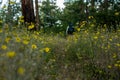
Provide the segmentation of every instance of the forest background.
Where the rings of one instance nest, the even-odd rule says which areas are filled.
[[[38,0],[32,1],[34,0],[21,0],[21,2],[16,2],[16,0],[8,0],[7,3],[0,8],[0,80],[62,80],[119,80],[120,78],[119,74],[120,74],[120,0],[85,0],[87,1],[82,0],[70,1],[64,3],[65,7],[62,9],[57,6],[55,0],[48,0],[38,3]],[[66,28],[71,22],[76,32],[72,35],[66,35]],[[2,0],[0,0],[0,4],[2,4]]]

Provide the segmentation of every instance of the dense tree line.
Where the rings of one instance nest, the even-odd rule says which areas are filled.
[[[47,28],[60,31],[65,29],[66,27],[69,23],[73,23],[75,26],[77,22],[79,27],[80,27],[82,21],[86,21],[88,24],[92,22],[94,22],[95,26],[94,27],[95,30],[99,28],[104,28],[104,24],[110,31],[113,27],[114,30],[118,30],[116,29],[119,28],[120,20],[120,1],[118,0],[83,0],[79,0],[72,2],[64,3],[65,7],[64,9],[60,9],[56,4],[56,0],[53,0],[52,2],[49,0],[43,1],[42,3],[38,4],[38,0],[32,1],[34,0],[21,0],[21,3],[16,3],[16,0],[8,0],[8,5],[4,5],[2,9],[0,11],[0,15],[3,15],[0,17],[4,22],[13,23],[12,21],[16,22],[17,24],[18,18],[19,15],[20,17],[21,13],[24,17],[24,22],[31,23],[31,22],[35,24],[36,27],[34,28],[38,29],[42,28],[40,27]],[[89,18],[92,17],[92,19]]]
[[[65,8],[64,11],[64,16],[68,16],[66,18],[68,24],[69,20],[73,22],[71,23],[75,23],[74,24],[78,22],[80,23],[82,21],[92,22],[93,20],[92,18],[92,20],[88,18],[91,16],[94,18],[94,22],[97,22],[94,24],[96,24],[95,28],[102,27],[106,24],[107,27],[110,31],[110,28],[114,28],[114,30],[116,30],[118,25],[120,24],[120,2],[116,0],[103,0],[105,1],[99,0],[87,0],[85,3],[84,0],[79,0],[75,2],[71,4],[72,3],[67,3]],[[65,18],[64,19],[65,21]]]

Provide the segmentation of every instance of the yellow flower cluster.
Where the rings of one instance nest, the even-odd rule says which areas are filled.
[[[20,16],[19,18],[19,22],[23,23],[24,21],[24,16]]]
[[[96,36],[92,37],[95,39],[98,39],[98,37]]]
[[[19,67],[17,71],[19,75],[24,75],[25,71],[26,70],[22,67]]]
[[[116,12],[115,15],[118,16],[119,14],[119,12]]]
[[[115,58],[117,57],[116,53],[114,53],[112,57]]]
[[[36,49],[37,47],[37,45],[33,44],[32,43],[32,47],[31,45],[32,49]]]
[[[4,32],[2,31],[4,30],[0,29],[0,33]]]
[[[1,47],[4,51],[5,49],[6,51],[7,47],[6,45],[2,45]]]
[[[28,29],[33,29],[35,26],[32,22],[31,25],[28,26]]]
[[[23,40],[22,43],[26,45],[30,43],[29,42],[28,40]]]
[[[110,65],[108,65],[108,68],[111,69],[113,67]]]
[[[77,31],[80,31],[80,28],[77,28]]]
[[[93,27],[96,25],[92,24],[89,26]]]
[[[3,23],[2,19],[1,21],[0,19],[0,23]]]
[[[9,51],[11,52],[7,52],[6,56],[9,58],[12,58],[16,56],[16,53],[13,51]]]
[[[120,47],[120,43],[117,43],[116,46]]]
[[[12,39],[9,37],[8,36],[5,40],[6,43],[7,41],[7,43]]]
[[[9,5],[10,3],[11,5],[16,3],[14,2],[16,1],[10,1]]]
[[[88,16],[89,19],[93,19],[95,17],[92,16]]]
[[[119,67],[120,69],[120,60],[116,61],[117,62],[113,65],[118,68]]]
[[[47,54],[50,50],[51,49],[47,47],[44,49]]]
[[[16,37],[16,42],[20,42],[22,40],[18,37]]]

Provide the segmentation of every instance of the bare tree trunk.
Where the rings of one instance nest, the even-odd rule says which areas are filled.
[[[95,6],[95,0],[91,0],[91,6],[93,10]]]
[[[88,21],[89,11],[89,9],[87,5],[88,5],[89,1],[90,0],[86,0],[86,6],[85,4],[86,10],[86,21]]]
[[[104,7],[107,12],[109,6],[108,1],[109,0],[104,0]]]
[[[35,23],[35,17],[34,13],[33,0],[21,0],[22,4],[22,14],[24,17],[24,21],[28,23],[32,23],[30,22]]]
[[[39,9],[38,4],[38,0],[35,0],[35,4],[36,14],[36,21],[35,19],[36,23],[36,29],[39,30],[39,26],[40,22],[39,17]]]

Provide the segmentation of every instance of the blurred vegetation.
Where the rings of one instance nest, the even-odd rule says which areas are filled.
[[[119,80],[120,78],[120,21],[120,2],[110,0],[110,1],[105,0],[103,1],[99,0],[99,1],[92,0],[90,1],[86,0],[86,2],[80,0],[70,3],[72,2],[65,3],[65,8],[61,9],[57,6],[55,2],[51,2],[48,0],[41,3],[43,5],[39,5],[40,29],[39,31],[31,31],[36,25],[32,23],[28,23],[28,27],[24,22],[24,17],[21,13],[21,4],[16,2],[16,0],[9,0],[9,2],[0,8],[0,80]],[[65,31],[69,23],[73,23],[74,27],[76,31],[75,31],[74,35],[66,36]]]

